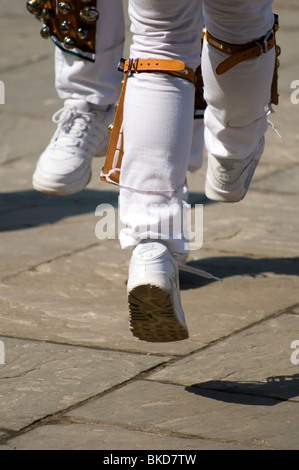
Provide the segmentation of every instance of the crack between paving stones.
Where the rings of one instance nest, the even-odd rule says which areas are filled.
[[[38,419],[21,429],[17,431],[11,430],[7,430],[12,434],[8,436],[0,436],[0,445],[7,443],[7,441],[13,437],[17,437],[35,429],[46,424],[50,424],[54,421],[58,420],[67,413],[90,402],[100,398],[121,388],[129,384],[143,379],[143,376],[153,371],[162,364],[157,364],[147,369],[140,372],[136,375],[97,394],[80,401],[75,404],[51,414],[42,417]]]
[[[89,245],[74,250],[70,252],[55,256],[56,257],[41,262],[22,270],[18,271],[17,273],[11,274],[0,279],[0,283],[1,282],[5,283],[8,280],[12,279],[19,276],[20,275],[27,272],[32,272],[36,271],[39,267],[49,264],[50,264],[55,261],[65,258],[67,258],[75,254],[86,251],[93,248],[98,246],[99,244],[100,243],[96,242]]]
[[[41,55],[32,57],[20,63],[6,66],[0,69],[0,73],[3,74],[8,72],[15,71],[24,67],[26,67],[33,64],[39,63],[43,61],[48,59],[52,59],[52,54],[43,54]]]
[[[68,342],[61,342],[53,340],[45,339],[34,338],[22,336],[14,336],[10,335],[0,334],[1,338],[13,339],[31,342],[36,342],[68,347],[85,349],[100,352],[111,352],[127,354],[144,356],[153,357],[162,357],[170,358],[177,357],[182,358],[182,355],[168,354],[163,352],[157,353],[150,352],[146,351],[142,351],[131,349],[121,349],[101,346],[76,343]]]
[[[43,417],[18,431],[11,431],[11,435],[0,437],[0,444],[4,444],[12,438],[26,433],[38,427],[55,422],[59,422],[59,419],[65,418],[65,414],[85,404],[100,398],[115,391],[139,380],[146,380],[151,374],[177,362],[182,359],[189,357],[205,350],[227,339],[251,328],[281,315],[287,314],[298,307],[299,303],[293,305],[274,313],[262,319],[252,323],[229,334],[215,340],[204,346],[186,354],[170,358],[170,359],[147,369],[139,373],[135,376],[111,387],[93,396],[83,400],[65,409]],[[296,401],[294,400],[288,400],[280,397],[276,400],[285,401]],[[244,394],[239,392],[226,391],[227,393]],[[270,397],[263,395],[264,398],[276,399],[271,396]],[[180,387],[183,385],[176,384],[172,384]],[[237,444],[244,445],[238,441]],[[202,439],[208,439],[203,436]],[[200,440],[201,437],[197,436]],[[127,351],[121,351],[124,353]],[[218,390],[222,392],[224,390]]]
[[[188,354],[177,357],[173,360],[176,361],[194,355],[207,349],[230,338],[261,324],[268,321],[283,315],[291,313],[296,308],[298,308],[299,302],[288,307],[286,307],[265,317],[255,321],[245,326],[235,330],[228,334],[216,339],[205,345],[188,353]],[[294,311],[293,314],[297,314]]]
[[[236,237],[241,233],[244,231],[241,229],[236,231],[230,235],[221,236],[213,238],[211,237],[209,238],[209,242],[214,242],[226,240],[230,240]]]
[[[179,439],[194,440],[200,440],[210,442],[215,442],[225,444],[230,444],[250,448],[255,447],[265,448],[269,450],[275,450],[276,448],[267,443],[263,440],[254,440],[254,442],[243,441],[239,441],[231,439],[227,439],[211,436],[205,436],[201,434],[196,434],[170,430],[157,427],[149,427],[133,424],[126,424],[101,420],[94,420],[86,418],[80,418],[64,416],[58,419],[50,419],[46,422],[42,423],[42,425],[54,426],[61,425],[71,425],[73,424],[95,426],[109,426],[114,428],[136,432],[164,437],[171,437]],[[9,440],[19,437],[21,435],[31,431],[36,428],[31,425],[30,428],[24,428],[24,432],[16,432],[8,430],[3,430],[8,434],[1,439],[0,440],[0,444],[4,444],[9,445]]]
[[[297,307],[299,304],[295,304],[285,309],[279,311],[249,325],[233,332],[233,333],[220,338],[190,353],[170,358],[170,359],[159,364],[157,364],[139,373],[135,376],[111,387],[93,396],[78,402],[65,409],[43,417],[39,419],[15,433],[13,436],[14,437],[24,434],[34,429],[43,425],[59,421],[62,417],[64,418],[65,414],[86,404],[102,397],[139,380],[147,380],[150,375],[164,368],[177,362],[182,359],[189,357],[199,352],[201,352],[239,333],[247,330],[266,321],[287,313]],[[0,440],[0,444],[6,443],[12,437],[3,436]],[[292,401],[298,403],[294,400],[289,399],[289,400],[278,397],[277,401]],[[262,395],[263,398],[275,399],[275,397]],[[246,395],[245,393],[226,391],[228,393],[232,393]],[[173,383],[172,385],[183,387],[183,385]],[[218,391],[223,392],[223,389]],[[165,382],[169,384],[170,382]]]
[[[200,440],[223,443],[249,447],[256,446],[256,443],[252,444],[247,442],[233,440],[231,439],[226,439],[215,437],[210,437],[199,434],[188,433],[166,429],[159,428],[158,426],[150,427],[129,423],[131,424],[125,424],[117,422],[100,420],[94,420],[87,418],[81,418],[65,416],[57,423],[53,422],[52,425],[59,424],[75,424],[96,425],[109,426],[121,429],[157,435],[177,438],[184,439]],[[273,448],[270,445],[269,448]]]
[[[253,192],[268,195],[281,195],[287,197],[298,197],[298,193],[294,192],[291,193],[277,190],[273,191],[269,189],[270,190],[256,188],[252,187],[251,190],[251,192]]]

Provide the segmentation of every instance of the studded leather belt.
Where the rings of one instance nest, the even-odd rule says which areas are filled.
[[[52,0],[28,0],[26,5],[29,12],[33,14],[38,19],[44,22],[41,31],[41,36],[45,38],[52,37],[55,43],[67,51],[78,49],[86,53],[94,54],[95,50],[96,26],[99,16],[99,11],[96,9],[97,5],[97,0],[70,0],[66,1]]]

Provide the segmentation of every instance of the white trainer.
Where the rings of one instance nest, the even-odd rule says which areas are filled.
[[[179,287],[178,268],[176,261],[162,241],[143,240],[133,251],[129,269],[129,277],[127,286],[130,317],[130,328],[133,334],[141,340],[152,342],[166,342],[183,340],[189,337],[188,331],[181,303]]]
[[[260,141],[258,146],[254,153],[250,155],[243,161],[213,157],[212,155],[208,154],[208,164],[206,177],[205,190],[206,196],[212,200],[224,202],[239,202],[245,197],[255,170],[262,154],[264,149],[264,136]]]
[[[110,138],[107,127],[113,122],[115,115],[114,106],[110,106],[107,111],[102,111],[91,105],[84,100],[73,99],[69,99],[64,102],[64,107],[53,116],[53,121],[59,125],[50,143],[40,157],[37,163],[36,169],[33,176],[33,188],[41,192],[53,195],[61,196],[73,194],[79,192],[85,188],[91,177],[91,166],[92,158],[97,155],[104,155],[107,150]]]

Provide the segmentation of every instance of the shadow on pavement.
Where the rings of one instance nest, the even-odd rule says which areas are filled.
[[[257,382],[244,382],[220,380],[213,380],[194,384],[185,388],[186,391],[197,395],[228,403],[262,406],[272,406],[277,404],[282,400],[287,400],[298,396],[299,392],[299,374],[295,374],[291,376],[276,376],[268,377],[265,382],[255,381]]]
[[[267,277],[267,273],[270,273],[278,275],[292,275],[299,276],[299,257],[287,258],[253,258],[241,256],[222,256],[218,257],[211,257],[189,262],[187,262],[187,265],[209,272],[218,277],[224,279],[228,277],[244,275],[253,277],[260,276]],[[213,281],[185,272],[180,272],[180,286],[182,290],[195,289],[203,286],[209,283],[218,281]]]
[[[43,194],[33,190],[29,190],[7,193],[0,193],[0,231],[17,230],[53,223],[68,217],[90,213],[94,213],[97,206],[104,203],[117,207],[118,201],[118,191],[100,191],[87,189],[77,194],[68,196],[58,197]]]

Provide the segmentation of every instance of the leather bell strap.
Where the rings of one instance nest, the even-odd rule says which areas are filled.
[[[241,45],[237,45],[226,43],[217,39],[211,35],[207,30],[205,36],[207,43],[216,49],[229,55],[229,57],[219,64],[219,65],[216,69],[216,73],[220,75],[226,72],[232,68],[236,65],[242,62],[261,55],[267,52],[273,48],[275,44],[274,34],[271,31],[270,37],[266,40],[261,39],[257,41]]]
[[[68,51],[79,50],[87,54],[85,58],[94,61],[94,57],[96,44],[96,24],[100,15],[97,9],[97,0],[69,0],[65,2],[58,0],[28,0],[26,5],[28,11],[34,15],[38,19],[43,21],[43,27],[41,31],[41,36],[46,39],[52,37],[55,43],[64,50]]]

